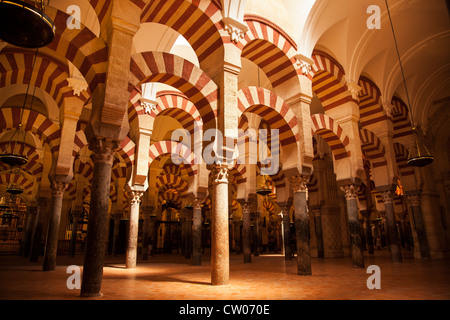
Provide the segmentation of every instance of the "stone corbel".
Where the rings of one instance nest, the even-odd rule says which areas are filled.
[[[310,73],[315,62],[311,59],[301,54],[297,54],[295,57],[297,62],[296,63],[296,67],[300,70],[301,70],[303,75],[305,76]]]
[[[362,89],[357,83],[350,81],[348,81],[347,84],[348,89],[351,94],[353,99],[357,101],[359,101],[359,94]]]
[[[386,115],[390,118],[392,118],[392,114],[394,110],[394,107],[392,103],[388,101],[383,101],[382,105]]]
[[[244,24],[232,18],[228,17],[224,17],[222,20],[224,24],[224,29],[228,32],[230,36],[230,40],[235,43],[237,43],[242,39],[244,38],[245,34],[248,30],[248,27]]]
[[[248,30],[248,28],[245,24],[243,20],[245,5],[245,0],[223,0],[222,3],[223,10],[222,11],[223,16],[222,21],[224,24],[224,29],[229,33],[231,41],[235,43],[239,42],[240,40],[244,38],[245,34]]]
[[[74,77],[70,78],[67,78],[68,86],[73,89],[74,95],[80,96],[82,91],[86,91],[88,87],[88,86],[87,82],[83,79]]]

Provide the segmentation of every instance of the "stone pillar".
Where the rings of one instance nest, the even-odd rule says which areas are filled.
[[[383,201],[385,205],[387,225],[387,229],[386,231],[388,240],[388,244],[391,254],[392,262],[398,263],[402,263],[401,249],[400,238],[399,240],[397,229],[395,215],[393,200],[393,191],[389,190],[382,190],[381,194]]]
[[[212,285],[229,285],[229,257],[228,218],[228,167],[223,165],[216,164],[212,166],[211,170],[213,190],[211,237],[211,281]]]
[[[322,228],[321,215],[321,208],[320,204],[315,206],[311,206],[311,212],[314,218],[314,220],[315,232],[317,240],[317,251],[319,259],[324,257],[324,245]]]
[[[41,251],[42,245],[42,236],[44,228],[44,223],[48,205],[48,201],[44,198],[40,198],[39,201],[37,210],[36,219],[32,236],[30,252],[29,261],[32,262],[37,262]]]
[[[371,215],[372,211],[370,210],[362,210],[360,211],[364,218],[365,230],[365,235],[368,253],[370,254],[374,254],[374,249],[372,233],[371,226]]]
[[[340,188],[345,194],[346,203],[351,244],[351,251],[353,266],[355,268],[365,268],[364,261],[360,232],[360,228],[358,216],[357,193],[357,187],[353,184],[345,184]]]
[[[418,245],[420,252],[420,256],[423,258],[430,258],[430,251],[425,231],[425,228],[422,215],[420,201],[420,191],[411,191],[410,192],[406,192],[408,201],[411,207],[411,213],[414,227],[417,233]]]
[[[235,251],[235,253],[240,254],[241,252],[241,221],[239,220],[235,220],[233,221],[234,233],[234,241],[235,247],[234,245]]]
[[[184,245],[185,247],[185,251],[184,255],[186,259],[190,259],[191,258],[192,244],[192,220],[193,210],[189,209],[185,209],[185,213],[184,216],[185,224],[186,240]]]
[[[192,241],[193,248],[192,257],[192,264],[195,266],[200,266],[202,263],[202,209],[202,205],[204,198],[196,197],[194,201],[193,212]]]
[[[254,240],[253,238],[254,244],[254,256],[259,256],[260,252],[260,244],[259,246],[260,233],[259,216],[260,216],[259,212],[256,212],[252,214],[254,222]]]
[[[64,181],[58,181],[54,180],[51,182],[52,190],[52,206],[49,218],[49,222],[47,234],[47,238],[45,251],[43,265],[43,271],[51,271],[55,270],[56,264],[56,260],[58,245],[58,239],[60,222],[63,199],[64,192],[68,185],[68,183]]]
[[[28,207],[28,217],[24,234],[23,246],[22,251],[22,256],[25,258],[29,257],[31,249],[31,245],[34,226],[36,222],[36,218],[38,209],[37,205],[32,205]]]
[[[72,229],[72,234],[70,244],[69,252],[69,256],[73,257],[75,256],[78,227],[79,223],[82,221],[83,215],[83,208],[81,207],[76,207],[74,211],[72,213],[73,218]]]
[[[137,261],[138,234],[139,224],[139,208],[143,191],[129,190],[131,196],[130,203],[130,216],[128,226],[128,234],[126,256],[126,267],[127,269],[136,267]]]
[[[117,256],[118,254],[118,241],[119,233],[120,221],[122,217],[122,214],[120,213],[114,213],[116,214],[112,214],[111,217],[113,220],[114,221],[113,238],[112,252],[113,256]]]
[[[309,180],[309,176],[301,176],[290,177],[291,186],[293,187],[295,216],[295,223],[297,243],[297,251],[298,273],[300,275],[311,275],[311,264],[310,241],[310,231],[307,207],[307,187],[306,185]]]
[[[289,211],[291,206],[287,203],[280,203],[279,205],[281,208],[282,212],[284,239],[284,246],[285,260],[292,260],[292,252],[290,234],[290,220]]]
[[[249,202],[245,202],[242,207],[243,217],[243,230],[242,234],[244,259],[244,263],[251,263],[251,251],[250,218],[250,210],[251,212],[250,204]]]
[[[154,209],[153,207],[146,207],[143,211],[143,221],[144,219],[143,226],[142,251],[141,256],[142,260],[148,260],[149,252],[149,247],[150,243],[149,238],[149,233],[151,225],[151,220],[150,216]]]
[[[103,274],[103,263],[106,250],[108,222],[108,210],[111,174],[112,165],[115,151],[118,147],[118,142],[107,139],[97,138],[88,145],[93,152],[93,159],[94,165],[90,206],[86,243],[84,264],[81,289],[81,297],[93,297],[101,295],[100,291]]]

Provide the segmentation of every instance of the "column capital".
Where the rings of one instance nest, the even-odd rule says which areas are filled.
[[[392,204],[393,202],[394,193],[390,190],[383,190],[385,191],[381,191],[381,194],[383,202],[385,205],[388,204]]]
[[[229,166],[226,164],[215,164],[209,166],[212,176],[212,180],[213,184],[218,185],[216,184],[228,183]]]
[[[297,176],[293,176],[289,177],[290,184],[292,189],[294,193],[299,192],[307,192],[307,183],[309,182],[310,176],[302,175],[295,175]]]
[[[347,201],[350,200],[357,199],[358,197],[357,191],[359,190],[359,187],[353,184],[345,184],[347,185],[340,186],[340,190],[344,192],[345,193],[345,197]]]
[[[55,198],[62,198],[64,194],[64,192],[67,188],[69,184],[68,182],[53,180],[51,181],[52,197]]]
[[[131,197],[130,202],[130,204],[135,205],[135,204],[139,204],[141,201],[141,197],[142,197],[144,193],[143,191],[135,190],[130,190],[128,191]]]
[[[119,147],[120,142],[118,140],[114,140],[103,138],[96,137],[89,142],[89,148],[93,153],[92,158],[94,163],[101,162],[112,165],[114,157],[115,152]]]
[[[421,198],[420,194],[407,194],[407,200],[411,206],[412,207],[420,207],[420,204]]]

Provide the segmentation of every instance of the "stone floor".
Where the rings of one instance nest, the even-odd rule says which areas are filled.
[[[230,254],[230,286],[210,286],[210,263],[205,254],[202,267],[190,266],[190,261],[179,255],[160,254],[145,262],[139,261],[136,269],[125,269],[124,256],[106,257],[101,293],[101,297],[89,299],[104,300],[305,300],[442,300],[450,300],[450,275],[449,260],[416,260],[408,253],[404,254],[404,261],[400,264],[391,263],[388,250],[383,249],[370,256],[365,254],[366,268],[370,265],[379,265],[381,272],[381,289],[369,290],[366,284],[369,275],[365,269],[353,269],[350,258],[342,258],[312,259],[312,276],[297,276],[296,260],[286,261],[282,255],[269,254],[256,257],[252,256],[252,264],[244,264],[242,255]],[[29,263],[27,259],[17,256],[0,256],[0,300],[68,300],[87,299],[79,297],[80,290],[67,288],[66,281],[71,274],[66,273],[68,265],[79,265],[82,270],[83,256],[72,257],[58,256],[56,271],[45,272],[41,271],[42,256],[38,263]]]

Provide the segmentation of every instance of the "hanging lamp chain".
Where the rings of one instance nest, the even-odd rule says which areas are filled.
[[[403,81],[407,98],[408,103],[407,107],[410,115],[412,127],[414,131],[415,129],[415,124],[413,115],[411,107],[411,103],[409,93],[407,86],[406,79],[403,66],[401,60],[401,58],[395,33],[394,27],[389,7],[388,0],[385,0],[387,11],[389,18],[393,36],[397,55],[401,71]]]

